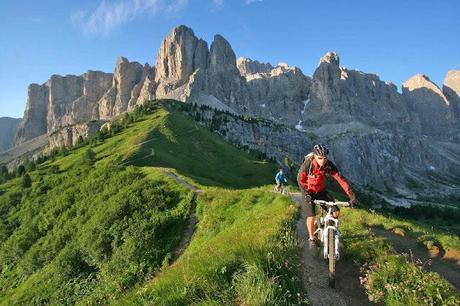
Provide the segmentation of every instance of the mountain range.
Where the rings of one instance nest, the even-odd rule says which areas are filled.
[[[331,148],[331,157],[350,180],[357,185],[388,193],[403,195],[407,199],[428,199],[438,195],[457,194],[460,190],[460,70],[449,70],[441,89],[426,76],[418,73],[403,83],[401,93],[392,82],[383,82],[377,75],[344,68],[337,52],[329,52],[321,58],[312,76],[305,75],[299,68],[283,63],[274,66],[243,57],[237,59],[229,41],[216,34],[210,46],[187,26],[176,26],[165,39],[158,50],[155,65],[142,64],[120,57],[116,62],[114,72],[89,71],[81,76],[69,75],[63,76],[53,75],[44,84],[31,84],[28,89],[27,107],[14,139],[14,146],[18,148],[36,138],[47,134],[52,146],[73,145],[79,136],[87,136],[97,130],[103,122],[133,109],[148,100],[167,98],[207,106],[206,116],[198,116],[203,121],[225,116],[214,129],[232,142],[258,150],[282,163],[286,158],[298,163],[316,141],[324,143]],[[249,117],[263,120],[243,120]]]

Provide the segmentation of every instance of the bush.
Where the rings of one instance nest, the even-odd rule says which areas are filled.
[[[21,176],[22,176],[26,173],[26,169],[24,165],[20,165],[17,169],[17,171],[16,172],[18,177]]]
[[[83,160],[84,164],[91,165],[96,161],[96,155],[94,151],[90,148],[87,148],[83,156]]]
[[[30,175],[26,173],[23,177],[22,180],[22,184],[23,188],[30,188],[32,185],[32,181]]]

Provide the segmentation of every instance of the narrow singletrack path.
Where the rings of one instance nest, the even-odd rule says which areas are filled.
[[[307,242],[308,236],[306,228],[306,214],[301,193],[290,193],[291,198],[301,206],[301,215],[297,223],[297,236],[301,244],[301,250],[302,254],[301,259],[302,275],[305,289],[312,305],[368,305],[372,305],[368,300],[363,288],[359,285],[359,273],[358,268],[351,263],[344,261],[339,261],[337,266],[336,277],[336,288],[330,288],[328,284],[328,267],[318,247],[310,247]]]
[[[172,266],[180,256],[185,250],[189,244],[193,235],[197,221],[197,218],[195,213],[196,209],[196,202],[198,195],[205,191],[199,189],[195,186],[188,183],[184,180],[180,178],[172,172],[168,171],[164,173],[170,178],[174,180],[179,184],[184,187],[194,192],[194,195],[192,201],[192,205],[190,214],[187,226],[185,231],[177,248],[173,251]]]

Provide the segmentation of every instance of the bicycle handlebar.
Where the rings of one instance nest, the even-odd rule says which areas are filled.
[[[341,206],[345,207],[350,206],[350,203],[348,202],[337,202],[331,201],[317,200],[312,201],[316,204],[330,206]]]

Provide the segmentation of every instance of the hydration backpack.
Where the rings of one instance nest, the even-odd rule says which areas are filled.
[[[302,188],[300,184],[300,174],[305,171],[307,171],[307,173],[308,174],[310,174],[312,170],[312,164],[313,166],[312,160],[313,162],[314,153],[312,152],[303,157],[305,158],[303,160],[303,161],[299,169],[297,175],[297,179],[298,185],[301,189]],[[307,170],[307,166],[309,169]]]

